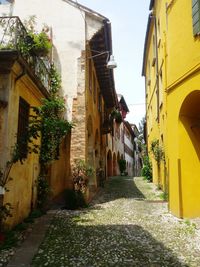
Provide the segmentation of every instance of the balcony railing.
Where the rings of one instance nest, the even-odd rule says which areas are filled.
[[[16,15],[11,17],[0,17],[0,51],[17,51],[28,65],[31,70],[35,76],[39,79],[43,86],[49,91],[50,87],[50,78],[49,71],[50,65],[49,61],[45,58],[45,61],[38,56],[31,52],[28,48],[29,44],[30,46],[31,39],[26,30],[20,19]]]

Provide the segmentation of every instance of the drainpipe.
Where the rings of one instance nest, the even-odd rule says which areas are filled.
[[[152,15],[151,16],[151,17],[154,21],[155,37],[155,41],[156,63],[156,84],[157,88],[156,92],[157,98],[157,120],[159,124],[160,118],[159,101],[160,96],[159,95],[159,72],[158,55],[158,48],[157,46],[158,42],[157,29],[156,16]]]

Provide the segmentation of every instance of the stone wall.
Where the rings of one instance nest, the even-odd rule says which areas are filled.
[[[73,101],[72,120],[74,124],[74,128],[72,129],[71,140],[71,154],[70,158],[72,164],[73,163],[75,159],[81,159],[85,160],[86,154],[86,107],[85,102],[86,104],[85,93],[85,55],[86,54],[82,53],[82,57],[78,59],[78,73],[77,78],[78,76],[77,87],[77,97],[73,99]]]

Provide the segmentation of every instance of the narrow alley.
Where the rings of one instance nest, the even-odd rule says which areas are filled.
[[[160,192],[150,183],[148,183],[141,178],[119,177],[109,178],[109,180],[103,189],[102,188],[88,209],[72,211],[66,210],[58,210],[47,232],[46,237],[43,242],[33,260],[31,266],[36,267],[44,266],[55,267],[61,267],[76,266],[87,267],[102,266],[107,267],[111,266],[150,267],[169,266],[200,267],[200,230],[198,224],[189,221],[178,219],[168,213],[167,208],[167,203],[161,200]]]

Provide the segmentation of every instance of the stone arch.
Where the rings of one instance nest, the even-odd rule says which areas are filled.
[[[179,146],[178,153],[178,170],[179,192],[179,197],[180,217],[186,216],[192,216],[200,214],[200,206],[195,204],[200,203],[200,178],[199,180],[200,166],[199,162],[200,160],[200,90],[195,90],[186,96],[181,106],[179,114],[178,133]]]
[[[113,176],[116,176],[117,174],[117,159],[116,154],[114,151],[113,158]]]
[[[113,169],[112,158],[112,154],[110,150],[109,150],[107,154],[107,175],[108,177],[113,175]]]

